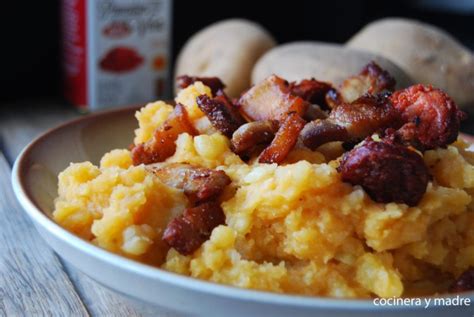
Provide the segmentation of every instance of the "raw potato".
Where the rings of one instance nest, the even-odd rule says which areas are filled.
[[[411,81],[403,71],[387,59],[377,55],[353,49],[349,49],[343,46],[336,44],[317,42],[295,42],[276,47],[262,56],[255,66],[252,75],[252,82],[255,83],[259,82],[271,74],[275,74],[284,78],[290,81],[306,79],[313,77],[320,80],[338,84],[349,76],[359,73],[364,66],[372,60],[388,71],[397,81],[397,88],[405,87],[411,84]]]
[[[215,23],[203,29],[190,38],[181,51],[177,59],[176,66],[176,77],[185,74],[195,76],[217,76],[227,85],[226,92],[229,96],[236,97],[243,91],[250,87],[250,80],[252,68],[260,56],[268,50],[275,46],[275,42],[269,33],[258,24],[246,20],[236,19],[232,19]]]
[[[408,73],[415,82],[430,84],[444,90],[462,107],[474,106],[474,58],[472,52],[444,31],[431,25],[412,20],[395,18],[387,18],[370,23],[355,35],[351,39],[346,45],[351,48],[363,49],[383,56],[391,60]]]

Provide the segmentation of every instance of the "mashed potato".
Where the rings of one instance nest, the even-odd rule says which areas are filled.
[[[182,162],[225,171],[232,181],[223,194],[221,205],[226,215],[226,224],[215,228],[209,240],[190,256],[184,256],[165,246],[161,239],[163,231],[170,219],[179,214],[189,205],[183,192],[164,185],[141,165],[133,167],[128,150],[115,150],[104,155],[98,167],[88,162],[72,164],[59,175],[59,195],[55,203],[54,219],[62,226],[101,247],[116,253],[178,273],[206,280],[243,287],[285,293],[360,298],[375,296],[385,297],[423,295],[444,292],[453,278],[474,264],[474,216],[472,198],[474,191],[474,156],[461,140],[445,148],[424,152],[424,159],[433,177],[421,202],[415,207],[395,203],[383,204],[372,201],[360,187],[343,183],[336,169],[338,161],[332,159],[336,150],[315,152],[296,147],[283,165],[246,163],[231,151],[227,138],[207,127],[198,130],[210,133],[193,137],[182,133],[176,142],[178,150],[165,162]],[[155,127],[163,122],[173,109],[162,101],[147,105],[137,115],[139,128],[136,132],[135,144],[150,139]],[[195,125],[203,126],[203,116],[194,101],[196,96],[203,93],[210,94],[210,90],[199,82],[180,92],[176,101],[186,106]]]

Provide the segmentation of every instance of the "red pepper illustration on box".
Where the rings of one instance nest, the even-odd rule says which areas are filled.
[[[143,58],[135,49],[128,47],[116,47],[109,50],[100,60],[99,64],[101,69],[106,71],[119,73],[124,72],[128,72],[133,70],[140,66],[143,62]]]

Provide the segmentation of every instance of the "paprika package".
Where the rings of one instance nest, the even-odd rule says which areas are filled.
[[[63,65],[65,76],[65,94],[68,99],[82,110],[97,110],[109,107],[141,104],[160,98],[166,98],[169,88],[170,43],[171,23],[171,0],[62,0],[63,39]]]

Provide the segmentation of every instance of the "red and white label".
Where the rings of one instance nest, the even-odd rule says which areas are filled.
[[[66,77],[66,96],[79,107],[84,106],[91,110],[95,110],[110,107],[144,103],[165,97],[169,86],[169,68],[171,20],[171,0],[63,0],[63,24],[64,36],[63,40],[64,66]]]

